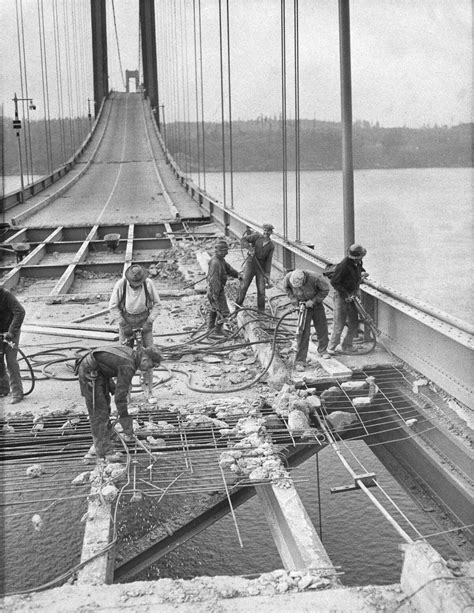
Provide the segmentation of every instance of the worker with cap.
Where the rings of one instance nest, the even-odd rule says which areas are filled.
[[[311,324],[312,322],[315,328],[318,342],[318,353],[323,357],[327,358],[328,334],[328,328],[324,305],[324,300],[328,295],[330,288],[329,283],[324,276],[307,270],[297,269],[285,275],[283,282],[283,287],[290,299],[297,305],[304,303],[306,310],[306,317],[305,322],[296,351],[295,362],[295,368],[302,369],[306,361],[309,344]]]
[[[354,244],[349,247],[347,256],[337,264],[331,276],[330,282],[335,291],[333,297],[334,304],[333,323],[333,328],[327,352],[331,355],[337,354],[344,326],[347,325],[347,332],[341,344],[342,351],[354,351],[353,340],[357,334],[359,323],[358,312],[353,301],[355,296],[360,296],[359,286],[362,280],[368,276],[364,269],[362,260],[368,251],[360,244]]]
[[[77,360],[75,371],[78,377],[82,396],[84,396],[88,412],[94,445],[85,457],[90,460],[94,454],[99,459],[105,459],[110,462],[119,461],[121,457],[114,452],[112,438],[113,428],[110,418],[111,395],[113,395],[123,433],[123,438],[127,441],[133,440],[132,418],[128,413],[128,396],[134,374],[140,370],[144,376],[153,371],[153,366],[160,364],[162,358],[159,350],[156,345],[134,349],[124,345],[113,345],[96,348]]]
[[[241,240],[241,246],[248,251],[244,266],[241,286],[238,297],[236,301],[237,305],[242,306],[249,287],[254,277],[256,282],[257,292],[257,307],[259,311],[264,312],[265,308],[265,289],[270,283],[270,275],[273,255],[275,246],[270,237],[273,231],[274,227],[271,223],[266,223],[262,225],[263,234],[257,232],[245,233]]]
[[[11,292],[0,286],[0,333],[1,337],[0,356],[0,397],[7,396],[10,391],[12,396],[9,404],[15,404],[21,402],[23,398],[23,389],[20,371],[17,356],[21,328],[25,315],[25,309]]]
[[[160,305],[160,299],[157,291],[146,270],[140,264],[132,264],[125,272],[125,276],[115,284],[109,302],[109,308],[113,316],[119,323],[119,339],[122,344],[133,346],[134,336],[134,330],[141,329],[143,346],[148,347],[153,344],[153,323],[159,313]]]
[[[225,259],[229,249],[226,241],[222,239],[215,244],[215,255],[210,259],[208,267],[207,286],[207,296],[210,306],[208,314],[208,330],[217,336],[223,336],[223,325],[224,319],[230,315],[224,290],[228,277],[239,278],[239,273]]]

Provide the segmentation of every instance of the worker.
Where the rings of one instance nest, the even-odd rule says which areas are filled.
[[[132,347],[134,342],[134,330],[141,329],[143,346],[148,347],[153,345],[153,323],[159,313],[160,305],[160,299],[157,291],[151,279],[147,278],[148,273],[140,264],[132,264],[125,272],[125,276],[115,284],[109,302],[109,308],[112,314],[119,323],[119,339],[121,343]]]
[[[128,396],[134,375],[139,370],[145,375],[153,371],[153,366],[160,364],[162,358],[159,350],[156,345],[134,349],[122,344],[96,348],[77,360],[75,371],[79,379],[81,394],[85,399],[89,417],[94,445],[95,455],[98,459],[105,459],[110,462],[119,461],[121,457],[114,452],[112,440],[113,428],[110,419],[110,396],[114,395],[115,403],[119,417],[118,422],[122,427],[124,440],[129,441],[134,440],[132,418],[128,413]],[[92,454],[90,450],[85,458],[89,458]],[[117,379],[114,383],[113,377]]]
[[[207,297],[210,305],[207,322],[209,331],[216,336],[224,336],[223,323],[225,319],[230,314],[224,290],[228,277],[240,278],[238,271],[233,268],[225,259],[229,249],[227,242],[222,239],[217,242],[215,246],[215,255],[210,259],[208,267],[207,286]]]
[[[340,342],[344,326],[347,325],[347,332],[341,344],[341,350],[349,352],[354,350],[353,341],[358,332],[359,321],[356,307],[353,301],[355,297],[360,295],[360,282],[369,275],[364,270],[362,260],[368,251],[360,244],[354,244],[349,247],[347,256],[337,264],[331,276],[330,281],[335,291],[333,297],[334,305],[333,328],[327,352],[332,356],[339,352],[338,346]]]
[[[25,309],[11,292],[0,286],[0,332],[2,339],[0,343],[0,397],[6,397],[11,390],[10,404],[15,404],[21,402],[23,398],[23,389],[19,365],[17,357],[21,328],[25,315]]]
[[[273,255],[275,246],[270,237],[273,231],[274,227],[271,223],[266,223],[262,225],[263,233],[255,232],[244,235],[241,240],[241,246],[249,251],[244,264],[243,277],[238,297],[236,302],[240,307],[243,303],[248,289],[255,276],[257,291],[257,307],[260,312],[265,312],[265,290],[270,284],[270,275]]]
[[[330,286],[325,277],[311,271],[297,269],[284,276],[283,287],[290,299],[298,306],[303,303],[306,309],[306,320],[296,349],[295,364],[295,370],[304,370],[309,344],[311,326],[312,322],[315,328],[318,342],[317,350],[321,357],[327,358],[328,334],[328,328],[324,305],[323,303],[329,292]]]

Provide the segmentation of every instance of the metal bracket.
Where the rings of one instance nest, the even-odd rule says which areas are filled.
[[[354,476],[354,484],[334,487],[330,489],[331,493],[338,493],[360,489],[360,482],[366,487],[374,487],[376,477],[375,473],[366,473],[364,474]]]

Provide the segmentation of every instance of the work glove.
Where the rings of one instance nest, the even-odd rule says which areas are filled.
[[[253,257],[255,255],[255,251],[254,247],[249,247],[248,250],[248,254]]]
[[[313,300],[308,300],[305,302],[305,306],[308,308],[312,308],[314,305],[314,304]]]
[[[352,296],[349,296],[345,298],[345,302],[348,303],[353,302],[354,298],[354,296],[350,295]]]
[[[10,343],[13,342],[14,338],[14,336],[10,331],[6,332],[4,336],[4,340]]]
[[[238,277],[237,277],[239,281],[242,281],[243,279],[243,273],[238,273]]]

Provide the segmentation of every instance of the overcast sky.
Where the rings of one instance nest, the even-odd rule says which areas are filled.
[[[471,0],[359,0],[351,2],[353,118],[387,126],[451,125],[471,121],[472,87],[472,23]],[[230,0],[230,25],[232,118],[250,119],[262,115],[278,116],[281,111],[281,73],[280,0]],[[299,0],[300,16],[300,117],[334,121],[340,121],[338,22],[338,0]],[[188,94],[191,104],[195,98],[192,19],[193,0],[155,0],[158,25],[157,39],[160,82],[160,101],[166,105],[169,121],[176,107],[176,96],[171,85],[170,60],[175,51],[165,51],[166,42],[172,43],[175,37],[189,42],[178,60],[188,55]],[[207,120],[220,121],[220,94],[218,0],[201,0],[205,115]],[[12,93],[21,91],[18,50],[15,0],[2,0],[0,4],[2,69],[0,89],[5,115],[11,115],[13,110]],[[29,96],[34,97],[40,117],[44,112],[38,32],[38,0],[16,0],[22,3],[25,22]],[[114,0],[122,69],[136,69],[138,65],[138,0]],[[110,87],[122,90],[111,0],[107,0]],[[292,116],[294,96],[292,0],[287,0],[287,45],[288,115]],[[48,53],[54,54],[51,10],[52,0],[44,0]],[[186,38],[184,26],[175,33],[170,28],[169,11],[188,16]],[[81,16],[79,34],[89,18],[89,0],[76,1],[76,16]],[[74,99],[81,108],[87,108],[87,98],[93,98],[93,92],[84,85]],[[86,48],[81,54],[84,60],[75,64],[83,76],[90,73],[90,51]],[[54,63],[51,58],[47,65],[50,79],[55,77]],[[54,115],[55,101],[50,104]]]

